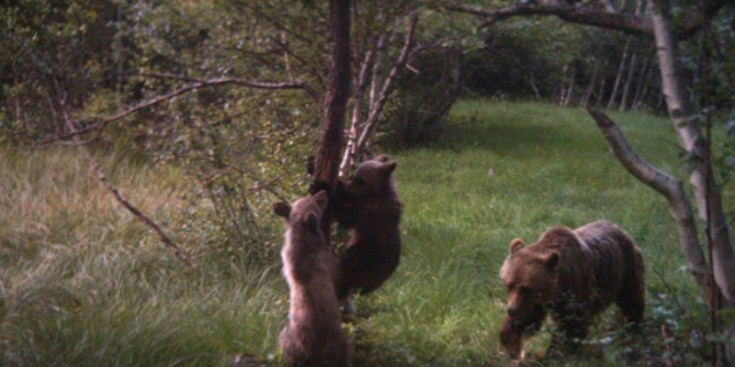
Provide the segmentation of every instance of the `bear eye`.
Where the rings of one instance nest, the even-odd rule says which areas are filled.
[[[525,295],[527,295],[531,293],[531,289],[529,287],[521,286],[519,292]]]

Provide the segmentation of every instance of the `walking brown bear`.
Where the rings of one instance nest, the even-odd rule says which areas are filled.
[[[351,237],[340,259],[340,275],[337,283],[337,294],[340,301],[345,301],[352,292],[368,293],[378,288],[393,274],[400,262],[401,244],[399,225],[402,208],[392,174],[397,166],[396,161],[391,161],[385,154],[361,164],[353,175],[346,181],[338,181],[330,202],[337,221],[341,226],[352,230]]]
[[[289,320],[279,337],[279,344],[289,366],[351,366],[351,355],[348,341],[341,327],[340,306],[336,296],[335,284],[339,262],[320,227],[328,196],[324,190],[315,195],[302,198],[292,204],[280,203],[273,206],[274,212],[286,219],[286,228],[284,243],[281,253],[283,264],[283,274],[289,286],[290,292]]]
[[[643,320],[645,308],[645,266],[640,250],[627,233],[610,222],[597,221],[573,230],[562,226],[550,228],[533,245],[525,246],[521,239],[515,238],[510,245],[510,253],[500,270],[500,277],[508,293],[507,314],[500,331],[501,344],[514,360],[520,356],[522,336],[531,335],[539,329],[549,310],[558,328],[552,339],[550,350],[554,350],[562,345],[572,347],[586,337],[592,318],[607,308],[611,303],[615,303],[629,322],[636,324]]]

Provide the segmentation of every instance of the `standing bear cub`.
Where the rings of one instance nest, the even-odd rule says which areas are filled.
[[[597,221],[573,230],[562,226],[550,228],[533,245],[525,246],[522,240],[517,238],[511,241],[509,255],[500,269],[500,277],[508,293],[507,314],[500,331],[500,342],[513,359],[517,359],[521,351],[521,337],[538,331],[549,310],[557,327],[549,350],[554,350],[562,344],[572,347],[586,337],[592,318],[607,308],[611,303],[615,303],[629,322],[636,324],[643,320],[645,304],[645,266],[640,250],[627,233],[610,222]]]
[[[320,225],[327,202],[327,195],[324,190],[315,195],[302,198],[291,204],[281,203],[274,205],[273,209],[276,214],[285,218],[287,227],[281,255],[283,263],[283,273],[290,290],[290,305],[288,323],[279,336],[279,344],[289,366],[351,366],[351,359],[348,341],[341,327],[339,304],[336,296],[335,281],[338,271],[338,261],[327,241]]]
[[[331,207],[338,223],[344,227],[352,230],[351,237],[340,259],[340,274],[337,284],[337,294],[340,301],[345,301],[351,292],[368,293],[378,288],[389,278],[399,265],[401,250],[399,224],[402,208],[392,174],[397,166],[396,161],[390,161],[385,154],[361,164],[352,177],[346,181],[339,181],[332,196]]]

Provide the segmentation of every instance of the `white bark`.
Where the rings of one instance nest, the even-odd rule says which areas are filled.
[[[698,122],[693,116],[693,110],[680,74],[681,67],[677,63],[677,46],[668,15],[656,6],[656,1],[649,0],[649,10],[653,24],[657,52],[659,60],[663,94],[666,100],[667,109],[681,146],[699,162],[690,175],[690,184],[692,185],[700,218],[707,219],[707,212],[706,181],[705,177],[706,167],[702,159],[704,155],[703,139],[701,135]],[[721,198],[718,188],[712,184],[709,191],[710,215],[709,222],[713,229],[712,233],[713,245],[713,270],[715,280],[723,296],[726,305],[735,305],[735,261],[729,236],[729,229],[722,210]]]

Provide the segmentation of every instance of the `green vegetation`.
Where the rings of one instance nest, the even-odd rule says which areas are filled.
[[[441,140],[429,146],[391,153],[400,164],[396,174],[405,209],[402,225],[404,248],[401,266],[386,286],[372,295],[358,299],[359,318],[347,326],[356,349],[356,365],[419,365],[442,366],[507,364],[499,352],[496,332],[504,313],[505,296],[497,274],[513,236],[532,242],[549,226],[562,223],[573,227],[601,218],[615,222],[631,233],[643,250],[648,265],[649,321],[647,342],[632,344],[618,333],[622,324],[614,309],[599,319],[592,337],[592,352],[579,356],[581,363],[618,365],[631,344],[641,358],[655,358],[681,365],[700,357],[701,329],[706,330],[706,306],[699,301],[696,287],[684,269],[675,227],[663,198],[628,175],[612,156],[590,117],[583,110],[558,108],[545,104],[464,101],[455,106]],[[272,225],[263,227],[266,253],[256,257],[241,249],[219,249],[212,205],[181,171],[168,163],[153,165],[120,152],[96,152],[105,170],[124,194],[159,223],[193,255],[202,272],[192,271],[168,253],[148,229],[120,207],[89,172],[86,161],[71,147],[37,151],[0,147],[0,363],[4,365],[138,366],[145,365],[226,365],[237,353],[278,361],[276,339],[287,313],[287,288],[280,275],[278,218],[272,216]],[[663,169],[685,177],[678,163],[676,143],[668,120],[647,115],[613,114],[640,154]],[[542,354],[548,331],[528,344],[534,354]],[[270,213],[258,212],[259,219],[267,219]]]

